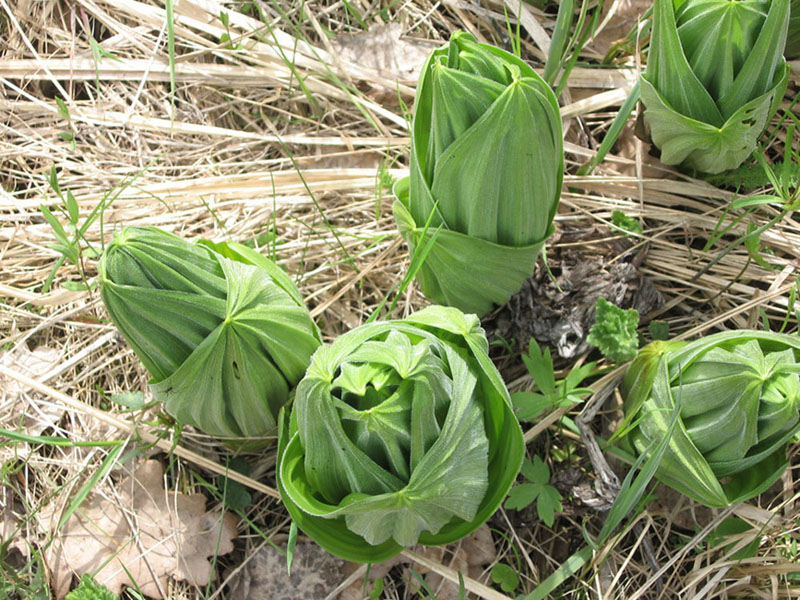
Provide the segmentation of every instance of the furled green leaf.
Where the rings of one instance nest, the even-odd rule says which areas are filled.
[[[424,66],[417,92],[412,133],[410,178],[396,183],[394,212],[401,234],[413,250],[432,240],[432,248],[417,276],[422,292],[433,301],[482,315],[508,300],[531,273],[545,239],[551,235],[563,177],[563,150],[560,113],[553,92],[527,63],[501,49],[478,43],[471,34],[456,32],[447,46],[433,51]],[[429,233],[422,233],[428,223]]]
[[[800,57],[800,0],[791,0],[790,18],[785,52],[786,59],[794,60]]]
[[[738,167],[755,149],[757,139],[776,110],[788,82],[788,66],[782,56],[789,19],[789,0],[683,0],[654,0],[653,29],[646,71],[642,78],[641,99],[645,106],[644,114],[653,142],[661,151],[662,163],[679,164],[708,173],[716,173]]]
[[[278,482],[286,506],[299,527],[329,551],[350,560],[374,562],[389,558],[410,544],[443,544],[467,535],[491,516],[512,484],[520,464],[524,445],[505,385],[487,355],[488,345],[477,318],[452,308],[433,306],[399,321],[369,323],[351,331],[316,352],[306,375],[297,388],[290,419],[284,416],[280,432]]]
[[[622,436],[626,446],[637,452],[645,452],[649,446],[665,436],[671,412],[680,406],[680,417],[658,467],[657,476],[662,482],[708,506],[719,507],[749,499],[765,490],[779,478],[786,466],[785,449],[800,428],[800,362],[800,340],[797,336],[754,331],[731,331],[708,336],[690,343],[657,342],[645,347],[630,366],[623,385],[625,416]]]
[[[258,437],[275,430],[277,410],[287,401],[291,389],[300,380],[321,338],[291,280],[278,266],[250,249],[237,244],[192,244],[156,228],[126,228],[108,246],[100,263],[101,295],[111,317],[151,375],[151,390],[156,399],[165,402],[167,411],[179,421],[196,426],[213,436]]]

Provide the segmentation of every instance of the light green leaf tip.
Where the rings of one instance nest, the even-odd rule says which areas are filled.
[[[639,318],[638,312],[634,309],[624,310],[609,302],[601,297],[597,299],[595,320],[586,339],[589,344],[598,348],[604,356],[618,363],[633,359],[636,355],[639,343],[637,331]]]

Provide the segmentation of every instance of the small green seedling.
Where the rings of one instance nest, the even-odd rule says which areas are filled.
[[[523,391],[512,394],[512,400],[518,419],[525,421],[531,421],[540,416],[543,412],[582,402],[585,397],[591,393],[591,389],[580,386],[586,379],[594,374],[596,363],[592,362],[573,368],[563,380],[556,380],[552,359],[549,348],[541,349],[535,339],[531,339],[528,353],[522,355],[523,362],[536,385],[537,391]]]
[[[521,473],[529,482],[520,484],[511,489],[504,505],[505,509],[521,510],[536,501],[537,513],[540,519],[549,527],[553,525],[555,513],[563,511],[563,507],[561,502],[562,498],[557,489],[549,484],[550,478],[550,469],[539,456],[534,456],[533,461],[527,460],[522,464]]]
[[[595,321],[586,340],[589,344],[598,348],[605,357],[617,363],[625,362],[633,359],[638,352],[639,342],[637,331],[639,315],[635,309],[624,310],[609,302],[605,298],[601,297],[597,299]]]
[[[499,585],[503,592],[508,594],[513,592],[519,587],[519,577],[516,571],[510,566],[504,563],[498,563],[492,568],[491,575],[492,581]]]

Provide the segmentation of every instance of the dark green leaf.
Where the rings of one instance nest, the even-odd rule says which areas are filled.
[[[509,493],[504,505],[505,509],[517,510],[521,510],[530,505],[536,499],[540,492],[542,486],[539,484],[523,483],[512,488]]]
[[[537,499],[537,513],[539,517],[548,527],[552,527],[554,520],[554,514],[563,510],[560,493],[553,486],[544,485]]]
[[[665,341],[669,339],[669,323],[665,321],[652,320],[648,325],[648,330],[653,340]]]
[[[529,351],[527,355],[523,354],[522,358],[525,365],[534,382],[545,395],[552,395],[555,390],[555,379],[553,367],[553,363],[549,348],[546,347],[543,352],[534,338],[531,338],[529,345]]]
[[[524,461],[520,472],[531,482],[545,484],[549,482],[550,478],[550,471],[548,466],[542,460],[539,456],[534,456],[533,461],[528,460]]]
[[[553,402],[552,398],[531,392],[516,392],[511,395],[512,402],[515,408],[515,413],[520,421],[532,421],[543,412],[549,408],[553,408]]]

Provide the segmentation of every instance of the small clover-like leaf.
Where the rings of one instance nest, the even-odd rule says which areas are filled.
[[[505,593],[512,593],[519,585],[519,577],[516,571],[510,566],[504,563],[498,563],[492,568],[491,575],[493,581],[498,584]]]

